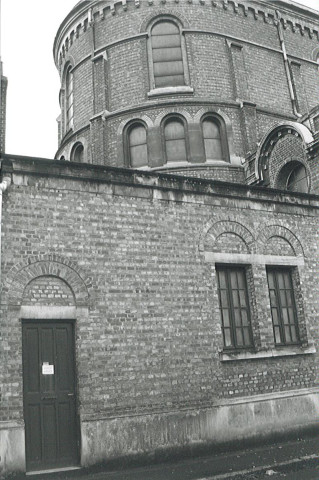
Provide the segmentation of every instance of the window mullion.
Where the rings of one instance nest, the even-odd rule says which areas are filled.
[[[280,296],[280,290],[278,276],[278,272],[274,270],[274,275],[275,289],[276,299],[277,297],[278,310],[279,326],[281,334],[281,344],[285,344],[286,342],[286,338],[284,326],[283,312],[283,308]]]
[[[234,307],[232,295],[231,279],[230,270],[226,270],[227,293],[228,297],[229,305],[230,317],[229,315],[230,320],[231,332],[230,330],[232,340],[232,344],[235,348],[237,347],[236,334],[236,328],[234,316]]]

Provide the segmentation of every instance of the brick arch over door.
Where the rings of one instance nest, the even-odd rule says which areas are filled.
[[[32,280],[41,277],[49,276],[58,278],[64,281],[70,288],[74,296],[76,307],[89,307],[90,299],[89,291],[92,287],[92,279],[78,267],[76,263],[62,258],[55,255],[54,258],[47,256],[30,259],[27,264],[20,263],[14,266],[10,271],[7,277],[5,285],[4,293],[7,297],[9,306],[21,306],[23,301],[25,290]]]
[[[275,237],[279,237],[285,240],[291,247],[294,252],[295,256],[304,256],[304,251],[301,242],[293,232],[287,228],[280,225],[268,225],[259,233],[256,244],[258,249],[258,253],[263,253],[266,245],[269,240]]]
[[[223,220],[216,222],[212,219],[205,227],[202,233],[199,245],[199,251],[204,252],[208,245],[214,245],[218,238],[219,237],[224,234],[231,234],[235,235],[240,238],[247,248],[247,252],[251,254],[254,241],[254,237],[248,228],[240,223],[229,220]]]

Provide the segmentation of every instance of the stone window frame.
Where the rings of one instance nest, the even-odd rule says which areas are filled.
[[[167,115],[163,117],[160,128],[162,144],[162,149],[164,161],[164,165],[166,166],[168,165],[172,167],[178,166],[185,165],[185,163],[190,163],[190,145],[188,131],[188,123],[186,119],[183,115],[174,112]],[[175,119],[182,122],[184,127],[185,136],[186,156],[185,161],[173,162],[168,162],[167,159],[166,149],[165,132],[165,124]]]
[[[205,161],[208,162],[209,160],[206,156],[203,127],[203,121],[209,119],[213,120],[213,122],[217,124],[220,134],[221,144],[223,159],[214,161],[223,161],[230,164],[230,154],[228,141],[227,134],[227,130],[225,122],[223,118],[219,115],[214,112],[207,112],[200,118],[200,123],[204,148],[205,156]]]
[[[193,89],[190,84],[190,77],[186,45],[185,37],[183,33],[183,24],[180,19],[173,15],[166,14],[162,14],[153,18],[149,23],[147,29],[147,51],[150,91],[147,93],[148,97],[160,96],[160,95],[193,93]],[[177,25],[179,29],[181,41],[182,58],[183,62],[185,84],[181,86],[174,86],[160,87],[162,88],[155,87],[155,82],[153,64],[153,60],[151,40],[151,32],[154,26],[162,21],[169,21]]]
[[[124,161],[124,166],[128,168],[144,168],[149,166],[150,155],[149,154],[149,147],[148,130],[148,126],[144,120],[137,118],[129,121],[125,126],[123,130],[123,139]],[[130,150],[129,135],[130,131],[135,127],[141,125],[145,128],[146,134],[147,156],[147,162],[145,165],[138,167],[132,167]]]

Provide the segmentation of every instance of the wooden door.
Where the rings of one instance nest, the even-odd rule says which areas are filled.
[[[24,407],[26,442],[26,453],[27,471],[52,469],[78,465],[79,459],[78,453],[79,449],[77,431],[75,364],[73,323],[69,322],[52,322],[24,321],[23,326],[23,367],[24,389]]]

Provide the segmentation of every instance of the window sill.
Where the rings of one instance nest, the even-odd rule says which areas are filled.
[[[193,93],[194,91],[193,87],[187,86],[178,86],[174,87],[170,87],[158,88],[153,89],[147,94],[149,98],[164,95],[185,94]]]
[[[281,357],[312,354],[316,353],[316,349],[313,345],[305,348],[298,346],[292,346],[290,347],[279,347],[275,349],[270,349],[270,350],[254,352],[250,351],[225,352],[225,351],[219,353],[220,359],[223,362],[245,360],[255,360],[268,358]]]

